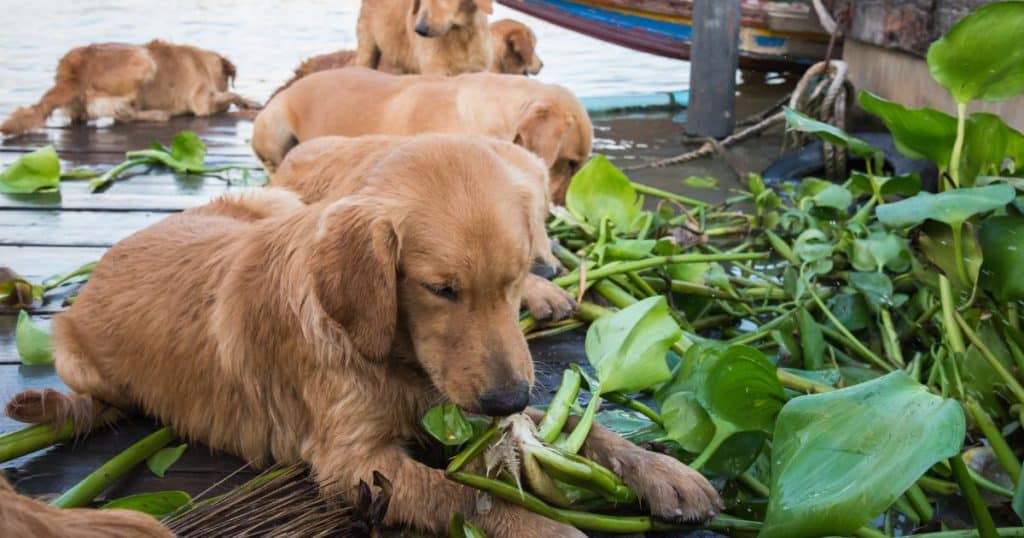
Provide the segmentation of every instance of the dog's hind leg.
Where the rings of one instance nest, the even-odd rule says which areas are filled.
[[[443,470],[431,468],[415,460],[398,444],[374,447],[357,447],[347,444],[343,447],[315,452],[310,459],[317,481],[329,493],[352,495],[360,479],[372,484],[372,474],[376,470],[391,482],[393,490],[384,523],[388,525],[411,525],[419,529],[433,533],[444,534],[452,516],[458,512],[481,527],[491,538],[544,538],[553,537],[584,538],[584,534],[570,526],[556,522],[500,500],[495,500],[487,513],[480,513],[477,508],[477,491],[447,479]]]
[[[217,109],[221,111],[226,110],[231,104],[241,109],[257,110],[263,108],[262,104],[256,101],[248,99],[234,92],[220,92],[214,95],[214,102]]]
[[[46,120],[56,108],[72,107],[79,98],[77,90],[65,82],[58,82],[55,86],[49,89],[36,104],[29,107],[21,107],[15,110],[0,126],[0,133],[7,135],[19,134],[43,127]]]
[[[73,392],[63,393],[50,389],[24,391],[16,395],[7,403],[6,413],[13,419],[28,423],[39,423],[61,424],[66,420],[72,420],[75,430],[80,433],[88,431],[96,426],[114,421],[121,416],[121,411],[132,407],[123,390],[113,384],[94,365],[89,354],[80,346],[75,323],[65,315],[56,317],[54,324],[53,339],[55,343],[55,367],[60,378]]]

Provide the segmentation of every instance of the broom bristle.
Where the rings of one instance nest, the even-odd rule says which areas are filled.
[[[199,505],[186,512],[166,518],[163,522],[180,538],[219,536],[299,536],[313,538],[332,536],[368,536],[381,521],[371,515],[369,519],[336,496],[326,495],[311,478],[307,469],[301,465],[264,472],[260,477],[271,477],[264,480],[257,478],[254,486],[238,488],[212,502]],[[386,505],[387,499],[376,500],[378,507],[382,501]]]

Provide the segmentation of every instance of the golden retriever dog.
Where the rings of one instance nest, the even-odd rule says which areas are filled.
[[[11,537],[54,538],[173,538],[173,534],[149,514],[122,509],[60,509],[34,499],[18,495],[0,475],[0,536]]]
[[[186,45],[177,45],[158,40],[142,45],[111,43],[95,44],[73,49],[62,57],[58,65],[54,84],[35,105],[18,109],[0,125],[0,133],[11,135],[41,128],[52,112],[59,107],[74,123],[111,116],[118,122],[149,121],[165,121],[174,116],[189,114],[204,116],[225,112],[232,104],[245,108],[259,108],[259,104],[248,100],[228,90],[236,72],[235,66],[228,60],[214,52]]]
[[[487,70],[491,59],[487,15],[493,11],[493,0],[369,0],[362,2],[357,24],[357,46],[356,65],[376,69],[383,58],[399,73],[449,75]]]
[[[504,19],[490,24],[491,46],[492,54],[489,72],[507,74],[537,75],[544,66],[536,51],[536,35],[526,24],[510,19]],[[294,71],[292,78],[279,88],[271,95],[271,99],[296,81],[312,73],[351,66],[357,53],[351,50],[341,50],[335,52],[314,56],[304,61]],[[386,58],[382,58],[376,70],[397,74],[397,70],[388,62]]]
[[[99,401],[123,409],[137,408],[173,426],[180,435],[240,456],[255,465],[306,461],[324,490],[350,499],[360,479],[369,482],[375,469],[392,481],[393,490],[385,525],[410,525],[429,532],[443,533],[453,513],[461,512],[495,538],[584,536],[575,529],[497,500],[486,511],[478,508],[476,491],[446,479],[444,472],[413,460],[406,448],[411,440],[426,437],[418,422],[431,406],[447,400],[474,414],[506,415],[526,408],[534,376],[532,360],[517,321],[521,292],[535,249],[531,243],[537,204],[533,190],[505,176],[517,173],[487,145],[471,140],[423,136],[388,154],[373,168],[361,189],[341,199],[305,206],[293,192],[272,188],[232,195],[167,218],[117,243],[101,260],[73,306],[53,319],[56,371],[72,392],[60,404],[43,410],[39,391],[24,391],[9,402],[7,411],[39,418],[42,412],[80,417],[66,407],[94,408]],[[671,457],[644,450],[598,426],[585,444],[583,452],[620,473],[655,515],[674,520],[701,520],[712,516],[721,504],[715,491],[702,476]]]
[[[530,27],[520,22],[510,19],[503,19],[490,24],[491,41],[492,51],[489,71],[493,73],[532,75],[537,75],[543,67],[543,63],[536,51],[537,38]]]
[[[373,167],[386,156],[412,141],[414,137],[373,135],[352,138],[333,136],[321,137],[300,144],[289,153],[272,179],[271,185],[288,189],[299,194],[304,202],[313,203],[328,199],[338,199],[351,194],[363,186],[365,178],[370,177]],[[560,262],[553,256],[545,227],[539,226],[531,230],[534,236],[531,242],[538,250],[534,255],[532,268],[524,283],[522,303],[537,320],[562,320],[572,315],[576,308],[574,297],[547,279],[556,275],[561,268]],[[469,138],[487,146],[506,162],[516,173],[510,177],[532,189],[536,198],[545,202],[536,206],[537,214],[533,222],[545,222],[549,205],[549,186],[548,173],[539,157],[510,142],[470,135],[432,135]],[[506,177],[493,177],[496,182]]]
[[[540,156],[550,170],[552,200],[561,205],[570,180],[589,155],[593,136],[592,123],[580,102],[564,87],[517,76],[477,73],[448,77],[421,75],[398,76],[360,68],[350,68],[318,72],[303,78],[273,98],[255,118],[252,146],[271,176],[289,150],[300,142],[327,135],[356,136],[371,134],[411,135],[427,132],[446,132],[479,134],[513,142]]]

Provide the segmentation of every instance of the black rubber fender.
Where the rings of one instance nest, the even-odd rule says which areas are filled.
[[[767,185],[778,185],[784,182],[797,182],[806,177],[825,178],[825,169],[822,157],[822,141],[814,140],[803,147],[786,153],[782,155],[760,173]],[[932,192],[936,192],[938,172],[937,167],[930,161],[923,159],[914,159],[904,156],[896,149],[891,136],[887,133],[871,132],[860,132],[852,135],[882,150],[885,156],[885,169],[887,174],[896,175],[915,172],[922,178],[922,188]],[[865,170],[864,164],[862,160],[848,154],[851,170]]]

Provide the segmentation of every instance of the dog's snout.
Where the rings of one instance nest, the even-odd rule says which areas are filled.
[[[506,416],[524,410],[529,403],[530,385],[526,380],[520,380],[499,388],[489,390],[480,396],[478,400],[478,406],[481,412],[490,416]]]
[[[417,34],[424,37],[430,37],[430,28],[428,24],[424,20],[420,20],[415,26],[414,29]]]
[[[530,270],[531,273],[535,275],[549,280],[555,277],[558,273],[558,267],[555,266],[549,263],[545,260],[541,258],[536,258]]]

